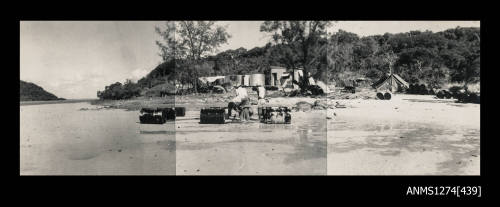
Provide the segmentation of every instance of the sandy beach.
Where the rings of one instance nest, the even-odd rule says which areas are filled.
[[[329,99],[328,103],[332,105],[338,101],[347,108],[320,110],[293,111],[291,125],[272,125],[260,123],[256,120],[242,124],[199,124],[199,109],[204,106],[222,105],[221,96],[203,97],[175,96],[175,106],[186,106],[186,117],[178,117],[176,121],[161,125],[139,124],[137,109],[147,100],[135,100],[94,105],[87,103],[73,103],[20,106],[21,126],[20,130],[21,160],[21,175],[69,174],[79,175],[83,174],[98,175],[114,174],[135,175],[346,175],[479,175],[480,145],[479,105],[456,103],[452,100],[435,99],[431,96],[397,94],[390,100],[337,100]],[[318,100],[327,101],[325,97],[310,98],[306,97],[279,97],[270,99],[270,104],[294,106],[296,102],[304,101],[312,104]],[[158,103],[171,104],[171,98],[166,101],[154,100]],[[128,104],[136,108],[120,107]]]
[[[328,174],[333,175],[480,175],[480,105],[472,104],[454,103],[454,100],[448,100],[436,99],[432,96],[414,95],[395,95],[393,99],[388,101],[380,100],[342,100],[349,108],[335,110],[337,116],[335,121],[328,121]]]

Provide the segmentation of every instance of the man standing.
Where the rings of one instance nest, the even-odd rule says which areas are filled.
[[[257,86],[258,102],[259,105],[262,105],[266,103],[265,97],[266,93],[266,89],[261,85]]]

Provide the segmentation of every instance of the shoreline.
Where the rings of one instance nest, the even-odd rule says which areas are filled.
[[[65,100],[59,100],[41,101],[20,101],[20,106],[29,105],[36,105],[53,104],[70,103],[90,102],[97,100],[95,99],[69,99]]]

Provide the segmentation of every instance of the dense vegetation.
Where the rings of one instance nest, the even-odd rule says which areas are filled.
[[[392,62],[393,70],[409,83],[427,84],[430,88],[438,88],[447,83],[460,83],[465,85],[479,82],[480,68],[480,28],[462,28],[458,27],[441,32],[421,31],[413,31],[405,33],[377,35],[360,37],[356,34],[340,30],[333,34],[326,34],[319,36],[314,47],[306,51],[313,60],[307,60],[300,50],[296,52],[289,44],[296,44],[292,41],[287,44],[270,43],[262,47],[256,47],[250,50],[243,48],[223,51],[215,55],[206,55],[199,59],[193,60],[170,58],[159,65],[146,76],[135,83],[129,82],[122,86],[118,83],[106,87],[105,91],[100,93],[102,98],[125,98],[138,95],[140,90],[153,87],[159,84],[168,83],[172,84],[176,81],[185,85],[194,86],[193,77],[235,74],[268,73],[271,65],[282,66],[290,68],[306,67],[314,78],[340,86],[355,78],[368,78],[374,81],[389,72],[389,63]],[[125,91],[119,93],[118,87]]]
[[[46,91],[41,87],[35,84],[28,82],[27,82],[20,80],[20,101],[38,101],[59,100],[64,100],[63,98],[59,98],[54,95],[53,94]]]
[[[124,85],[119,82],[117,82],[108,86],[106,86],[104,91],[99,91],[97,92],[97,96],[101,99],[110,99],[112,100],[127,99],[138,96],[140,95],[141,89],[138,84],[133,83],[131,80],[127,80]]]

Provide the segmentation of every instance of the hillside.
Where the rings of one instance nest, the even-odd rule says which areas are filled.
[[[356,34],[340,30],[338,32],[322,38],[317,48],[311,50],[317,59],[307,65],[313,78],[342,87],[355,78],[366,78],[371,81],[379,80],[383,75],[389,72],[389,59],[393,59],[392,65],[394,71],[410,84],[425,84],[435,89],[450,83],[478,83],[480,75],[480,28],[464,28],[458,27],[440,32],[422,31],[412,31],[403,33],[376,35],[361,37]],[[177,81],[185,85],[193,85],[193,77],[226,75],[235,74],[268,73],[271,65],[292,68],[302,67],[298,53],[282,45],[270,43],[262,47],[256,47],[252,49],[239,48],[234,50],[227,50],[214,55],[205,57],[199,62],[186,64],[184,60],[173,60],[161,63],[148,74],[137,82],[127,84],[127,88],[135,90],[130,93],[124,89],[125,85],[116,83],[106,87],[104,91],[98,93],[102,99],[121,99],[135,96],[137,90],[148,89],[160,84]]]
[[[39,101],[60,100],[64,100],[63,98],[59,98],[57,97],[53,94],[46,91],[41,87],[35,84],[27,82],[20,80],[20,101]]]
[[[403,33],[376,35],[361,37],[356,34],[344,31],[340,31],[328,37],[322,41],[321,45],[329,48],[316,55],[321,59],[308,67],[315,68],[311,72],[314,78],[327,82],[334,81],[340,83],[351,78],[366,77],[376,81],[389,71],[386,59],[387,54],[395,53],[394,70],[404,79],[411,83],[423,83],[437,86],[449,82],[477,82],[479,77],[480,48],[479,44],[480,28],[462,28],[458,27],[440,32],[422,31],[414,31]],[[267,44],[266,46],[250,49],[240,48],[233,50],[227,50],[214,55],[206,57],[195,66],[198,76],[210,76],[236,74],[267,73],[271,65],[284,66],[290,68],[301,66],[297,58],[291,57],[294,53],[278,45]],[[177,60],[175,64],[171,62],[160,64],[137,83],[142,87],[151,87],[174,78],[180,81],[189,81],[193,74]]]

